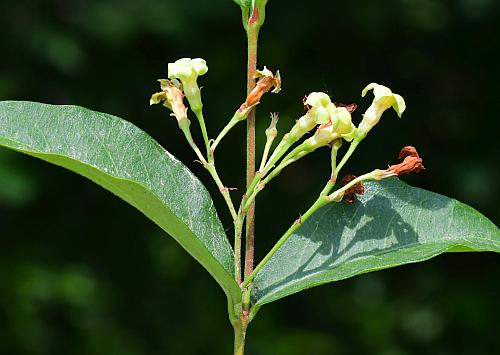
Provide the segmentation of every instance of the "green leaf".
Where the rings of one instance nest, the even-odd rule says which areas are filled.
[[[328,205],[320,209],[293,234],[255,277],[252,300],[257,310],[262,305],[308,288],[373,271],[426,260],[445,252],[470,251],[489,251],[500,252],[500,231],[492,222],[472,208],[453,199],[421,189],[412,187],[394,177],[381,182],[370,182],[365,184],[365,194],[352,204],[336,203]]]
[[[232,0],[236,3],[241,7],[246,9],[250,8],[252,0]]]
[[[239,303],[242,293],[234,280],[234,256],[209,194],[203,185],[184,165],[164,149],[148,135],[132,124],[117,117],[74,106],[58,106],[28,102],[2,101],[0,105],[0,145],[44,160],[66,168],[84,176],[112,192],[138,209],[174,238],[185,249],[204,266],[222,287],[233,303]]]

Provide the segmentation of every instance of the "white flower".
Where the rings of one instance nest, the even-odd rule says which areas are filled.
[[[373,90],[374,95],[374,99],[371,105],[364,114],[363,119],[358,128],[356,133],[359,139],[363,139],[366,135],[379,121],[383,113],[388,109],[392,107],[400,118],[406,108],[406,104],[402,96],[394,93],[387,87],[374,83],[370,83],[362,92],[362,98],[366,95],[369,90]]]
[[[172,79],[178,79],[182,82],[184,93],[191,107],[194,112],[201,112],[202,107],[202,103],[200,89],[197,83],[198,76],[205,74],[208,70],[205,60],[200,58],[190,59],[192,58],[182,58],[173,63],[168,63],[168,76]]]
[[[305,101],[305,105],[309,107],[309,112],[313,119],[316,124],[323,124],[328,123],[333,115],[336,108],[334,104],[331,102],[330,97],[326,94],[322,92],[313,92],[307,96]]]
[[[336,107],[331,101],[329,96],[322,92],[313,92],[308,95],[304,101],[304,104],[308,110],[306,114],[299,118],[290,132],[291,137],[296,141],[297,140],[310,131],[318,124],[326,124],[330,122],[333,115],[334,115]]]
[[[353,133],[355,132],[355,127],[351,120],[351,116],[348,110],[344,107],[338,107],[340,108],[335,108],[329,122],[325,124],[320,125],[314,135],[307,140],[309,148],[313,150],[323,146],[327,145],[340,138],[343,138],[349,141],[352,140]]]
[[[189,80],[196,80],[198,76],[205,74],[209,70],[205,60],[200,58],[190,59],[192,58],[182,58],[173,63],[168,63],[168,74],[169,78],[176,78],[182,81]]]

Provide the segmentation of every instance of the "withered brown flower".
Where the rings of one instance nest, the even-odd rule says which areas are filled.
[[[398,159],[403,159],[403,162],[395,165],[389,165],[391,166],[386,170],[399,176],[400,175],[413,172],[417,173],[425,169],[423,162],[418,153],[415,147],[411,146],[406,146],[401,149],[399,154]]]
[[[342,201],[347,203],[350,204],[356,201],[356,194],[360,195],[364,194],[364,185],[362,181],[358,183],[346,190],[342,199]],[[348,174],[342,178],[342,185],[346,185],[350,182],[356,179],[356,175]]]
[[[281,89],[281,78],[278,70],[275,75],[268,69],[264,67],[263,71],[257,70],[256,74],[254,77],[255,79],[259,79],[256,85],[247,97],[244,103],[240,106],[239,111],[241,112],[254,106],[260,103],[262,96],[273,88],[272,93],[278,93]]]

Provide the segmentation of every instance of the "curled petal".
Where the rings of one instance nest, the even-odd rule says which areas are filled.
[[[399,117],[401,117],[406,108],[406,105],[403,97],[398,94],[393,93],[388,87],[375,83],[371,83],[365,87],[362,92],[362,97],[366,96],[368,91],[373,90],[374,98],[373,105],[376,105],[378,110],[381,110],[382,112],[391,107],[395,110]]]
[[[150,105],[152,105],[160,103],[167,100],[166,92],[162,91],[152,95],[150,99]]]
[[[325,93],[321,92],[311,92],[306,98],[304,102],[305,104],[309,108],[313,107],[314,108],[321,107],[321,106],[325,107],[331,103],[330,97]]]
[[[363,139],[367,134],[379,121],[383,113],[388,109],[392,107],[400,118],[406,107],[404,99],[399,95],[394,93],[387,87],[375,83],[371,83],[365,87],[362,93],[363,98],[367,93],[368,91],[373,90],[374,98],[372,103],[363,116],[363,120],[359,125],[356,133],[357,139]]]
[[[163,105],[173,111],[172,115],[176,117],[179,122],[182,119],[187,119],[187,108],[184,103],[184,95],[177,85],[177,83],[171,80],[159,79],[160,85],[163,91],[156,93],[152,95],[150,101],[150,105],[157,104],[163,102]]]

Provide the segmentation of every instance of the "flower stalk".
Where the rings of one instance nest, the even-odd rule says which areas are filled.
[[[259,7],[253,7],[246,29],[247,35],[247,95],[250,95],[255,87],[255,81],[254,76],[257,69],[257,52],[259,31],[263,21],[259,16]],[[255,231],[255,203],[252,203],[246,213],[245,266],[244,271],[245,277],[252,273],[254,263]],[[255,109],[249,113],[247,120],[247,163],[246,176],[247,188],[251,185],[255,175],[256,158],[255,117]]]

